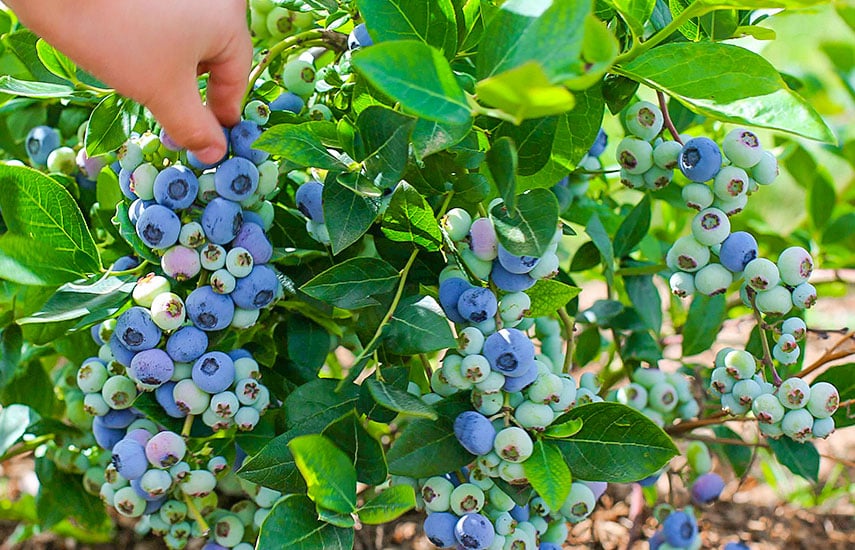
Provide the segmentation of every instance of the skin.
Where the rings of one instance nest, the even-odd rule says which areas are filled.
[[[176,142],[192,151],[204,162],[214,162],[223,156],[227,146],[220,126],[231,127],[240,120],[242,98],[252,61],[252,44],[246,21],[245,0],[148,0],[144,1],[85,0],[5,0],[7,4],[25,25],[73,60],[80,66],[122,94],[145,105]],[[203,104],[198,89],[197,76],[208,72],[207,104]]]

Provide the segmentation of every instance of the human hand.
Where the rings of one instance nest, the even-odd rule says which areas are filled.
[[[246,3],[242,0],[148,0],[144,2],[131,0],[6,0],[23,23],[86,70],[122,94],[145,105],[176,142],[194,152],[202,162],[214,162],[224,155],[227,147],[221,126],[231,127],[240,120],[242,99],[252,59],[252,45],[246,22]],[[210,73],[207,88],[207,105],[203,105],[198,90],[197,75]]]

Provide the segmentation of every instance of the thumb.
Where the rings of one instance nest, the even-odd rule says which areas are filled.
[[[207,164],[213,164],[222,158],[228,149],[223,131],[214,113],[202,104],[195,75],[191,74],[186,79],[182,78],[172,90],[163,90],[147,107],[173,140],[179,145],[193,152],[200,161]]]

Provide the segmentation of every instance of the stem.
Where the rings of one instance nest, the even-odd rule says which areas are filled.
[[[0,457],[0,465],[13,458],[25,454],[34,450],[42,444],[55,438],[55,434],[46,434],[25,442],[18,446],[8,451]]]
[[[782,380],[774,365],[772,358],[766,331],[763,327],[763,321],[755,303],[756,296],[752,295],[750,301],[754,318],[757,324],[761,340],[763,355],[761,362],[771,370],[773,377],[773,384],[777,387],[781,385]]]
[[[803,378],[830,362],[847,357],[853,354],[852,350],[839,350],[840,347],[855,336],[855,331],[847,331],[845,335],[838,340],[816,360],[809,366],[805,368],[799,373],[794,376],[796,377]]]
[[[714,416],[694,421],[683,422],[675,425],[666,427],[665,431],[671,435],[678,435],[692,430],[696,428],[714,425],[719,425],[728,422],[754,422],[756,419],[752,417],[728,417],[724,412],[719,416]]]
[[[189,496],[185,494],[184,497],[184,501],[187,506],[190,513],[192,517],[196,520],[199,525],[201,533],[204,537],[209,532],[210,528],[208,524],[199,511]]]
[[[423,366],[426,377],[429,383],[432,375],[432,367],[428,358],[425,353],[420,353],[419,357]]]
[[[667,107],[665,94],[661,91],[657,91],[658,102],[660,109],[663,113],[664,123],[675,141],[683,145],[683,142],[679,134],[674,125]]]
[[[285,51],[293,47],[304,45],[308,42],[312,41],[323,40],[327,32],[321,29],[313,29],[286,38],[271,47],[263,58],[250,74],[248,84],[244,96],[244,104],[254,88],[255,83],[264,71],[272,62],[275,59]]]
[[[189,438],[195,416],[190,413],[185,419],[184,424],[181,431],[181,436],[184,438]]]
[[[566,345],[564,362],[562,370],[565,374],[569,374],[572,369],[573,357],[575,341],[574,337],[575,319],[569,316],[565,307],[563,307],[558,309],[558,314],[564,325]]]
[[[614,64],[618,65],[626,63],[636,58],[660,43],[674,33],[678,31],[680,27],[693,18],[698,17],[707,13],[713,9],[705,7],[696,7],[696,5],[691,4],[658,32],[643,42],[636,44],[628,51],[620,55],[615,59]]]

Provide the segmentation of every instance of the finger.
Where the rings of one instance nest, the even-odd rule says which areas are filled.
[[[206,64],[210,72],[207,88],[207,103],[208,107],[223,126],[230,127],[238,123],[241,117],[241,106],[252,62],[252,45],[248,32],[240,32],[223,51],[221,57],[209,60]]]
[[[169,135],[175,142],[193,152],[201,162],[210,164],[216,162],[225,155],[227,146],[221,126],[214,114],[202,104],[195,75],[189,73],[180,77],[174,88],[170,90],[164,90],[147,106]]]

